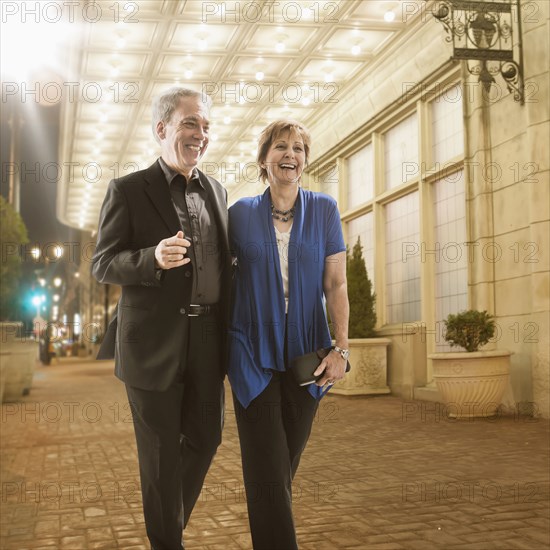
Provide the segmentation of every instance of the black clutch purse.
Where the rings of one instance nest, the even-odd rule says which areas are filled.
[[[303,386],[311,384],[322,378],[323,373],[318,376],[314,376],[313,374],[322,361],[333,348],[332,347],[328,347],[294,358],[290,364],[290,368],[297,382],[301,386]],[[346,367],[346,372],[350,372],[351,367],[348,360]]]

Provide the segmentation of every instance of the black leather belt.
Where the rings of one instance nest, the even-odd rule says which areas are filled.
[[[195,316],[210,315],[215,314],[219,312],[219,308],[218,304],[199,305],[195,304],[190,304],[188,308],[188,317]]]

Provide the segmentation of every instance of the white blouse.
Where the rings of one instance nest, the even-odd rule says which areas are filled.
[[[288,273],[288,253],[291,230],[292,226],[285,232],[281,232],[274,226],[277,243],[278,252],[280,261],[282,279],[285,299],[285,313],[289,312],[288,311],[289,284]]]

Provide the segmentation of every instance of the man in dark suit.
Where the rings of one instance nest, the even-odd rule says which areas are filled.
[[[161,147],[161,157],[149,168],[111,181],[101,210],[96,251],[91,272],[99,282],[122,285],[122,292],[115,319],[111,322],[98,358],[115,357],[115,373],[125,384],[133,416],[137,444],[145,521],[148,537],[154,550],[182,550],[182,533],[201,490],[204,479],[221,439],[223,419],[223,329],[229,300],[230,260],[227,232],[227,193],[220,183],[196,168],[207,147],[210,99],[195,91],[173,87],[153,102],[153,132]]]

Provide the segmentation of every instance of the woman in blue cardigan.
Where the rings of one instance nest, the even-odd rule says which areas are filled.
[[[344,377],[347,357],[349,308],[346,281],[346,255],[338,209],[335,200],[326,195],[305,190],[300,187],[301,174],[309,156],[310,136],[306,128],[296,121],[279,120],[266,127],[260,137],[257,158],[261,179],[269,185],[262,195],[240,200],[229,209],[230,245],[237,258],[233,292],[233,302],[230,335],[228,374],[232,389],[239,434],[248,511],[254,550],[293,550],[298,549],[291,504],[292,481],[308,439],[319,401],[334,382]],[[299,387],[288,368],[293,358],[332,345],[325,310],[325,299],[334,329],[336,346],[321,363],[315,374],[323,376],[314,384]]]

